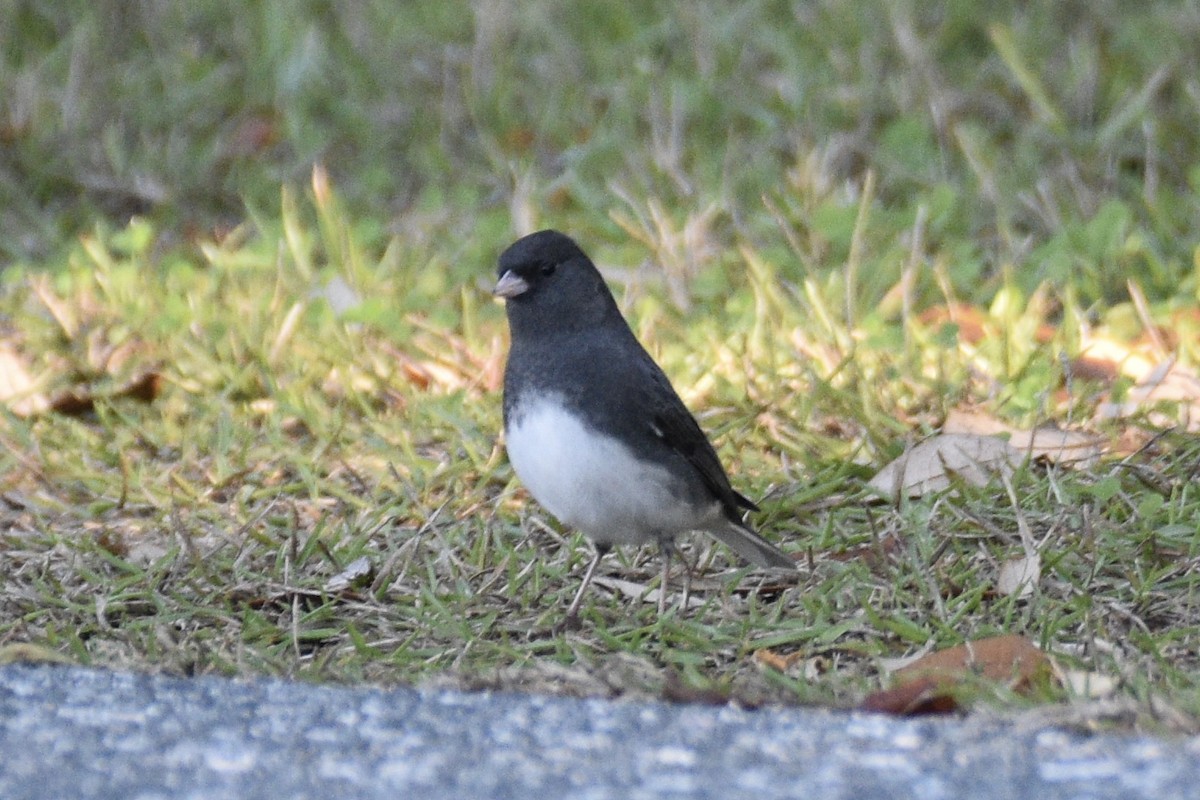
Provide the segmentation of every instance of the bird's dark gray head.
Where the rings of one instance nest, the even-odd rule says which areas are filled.
[[[506,300],[507,312],[514,336],[526,334],[537,336],[560,330],[576,330],[605,323],[615,317],[624,324],[612,295],[594,264],[570,237],[553,230],[542,230],[519,239],[500,255],[498,267],[499,280],[492,293]]]

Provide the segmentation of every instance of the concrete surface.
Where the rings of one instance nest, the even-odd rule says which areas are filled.
[[[1023,730],[1007,723],[895,719],[804,710],[749,711],[720,707],[641,704],[502,694],[344,688],[266,680],[187,679],[52,666],[15,665],[0,668],[0,798],[172,798],[533,798],[881,798],[1167,798],[1200,796],[1200,738],[1168,741],[1122,736],[1087,736],[1058,730]]]

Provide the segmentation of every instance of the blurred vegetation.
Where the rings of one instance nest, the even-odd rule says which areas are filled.
[[[607,3],[482,0],[476,3],[252,2],[232,12],[223,4],[67,0],[53,4],[9,0],[0,12],[0,253],[12,261],[45,258],[103,214],[120,225],[132,214],[149,215],[177,235],[190,236],[237,222],[251,209],[275,218],[279,184],[304,180],[314,162],[326,165],[355,215],[374,225],[377,245],[396,232],[480,239],[472,252],[499,248],[511,202],[526,203],[537,220],[613,241],[623,238],[607,217],[653,198],[679,226],[689,214],[715,208],[722,228],[774,243],[780,238],[761,198],[773,199],[803,236],[812,264],[835,265],[847,256],[853,209],[845,213],[844,189],[875,173],[879,207],[899,228],[927,209],[926,249],[948,248],[955,286],[979,299],[989,297],[1009,272],[1029,292],[1043,280],[1074,284],[1086,301],[1123,299],[1125,277],[1136,275],[1152,298],[1196,289],[1192,259],[1200,184],[1200,10],[1188,3],[1036,2],[855,3],[754,0],[734,4],[642,3],[616,9]]]

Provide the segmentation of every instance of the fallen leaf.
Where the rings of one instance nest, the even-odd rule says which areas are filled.
[[[631,600],[641,600],[647,603],[657,603],[660,593],[660,588],[648,589],[645,584],[604,576],[597,576],[592,579],[593,584],[613,591]],[[688,609],[703,608],[705,600],[694,595],[689,595],[687,605]]]
[[[1055,673],[1059,680],[1074,696],[1093,700],[1106,698],[1115,693],[1119,682],[1113,677],[1099,673],[1082,670],[1060,669],[1056,668]]]
[[[1101,335],[1091,334],[1086,338],[1076,359],[1085,362],[1094,370],[1112,374],[1114,378],[1119,374],[1139,381],[1154,369],[1157,360],[1123,343]]]
[[[1032,552],[1024,557],[1008,560],[1001,565],[996,582],[996,590],[1003,595],[1014,595],[1019,598],[1027,597],[1032,594],[1040,579],[1041,558],[1037,552]]]
[[[1194,371],[1179,364],[1174,357],[1170,357],[1136,376],[1137,382],[1127,393],[1122,402],[1109,401],[1099,404],[1096,413],[1097,420],[1108,420],[1125,418],[1143,411],[1150,411],[1149,418],[1154,424],[1164,427],[1171,427],[1181,422],[1188,431],[1194,432],[1200,429],[1200,378]],[[1169,416],[1153,408],[1161,403],[1177,404],[1177,417]]]
[[[982,412],[971,410],[953,409],[947,415],[941,427],[941,433],[969,434],[993,436],[1013,432],[1013,428],[1000,420]]]
[[[872,693],[859,706],[860,710],[876,713],[913,716],[951,713],[959,709],[959,704],[952,694],[943,689],[939,680],[930,676],[905,682],[893,687]]]
[[[901,494],[914,497],[948,488],[954,475],[973,485],[985,486],[996,472],[1008,470],[1022,462],[1023,454],[998,437],[964,434],[938,434],[916,445],[880,470],[867,485],[893,499]]]
[[[804,658],[803,653],[798,651],[793,653],[781,654],[767,648],[761,648],[754,651],[753,658],[757,664],[780,672],[786,672],[793,666]]]
[[[49,408],[56,413],[66,416],[80,416],[90,412],[94,409],[96,397],[89,389],[69,390],[58,394],[51,402]]]
[[[753,652],[753,659],[758,666],[811,682],[817,681],[832,668],[831,658],[822,654],[807,657],[803,651],[781,654],[767,648],[761,648]]]
[[[380,340],[376,346],[376,351],[388,361],[388,370],[380,372],[381,377],[387,374],[396,374],[421,390],[461,391],[494,391],[502,382],[505,349],[501,337],[494,337],[487,352],[482,356],[461,337],[433,329],[425,323],[417,323],[422,329],[418,334],[410,338],[402,350],[386,340]]]
[[[1084,469],[1095,465],[1103,451],[1103,438],[1078,431],[1062,430],[1053,425],[1046,425],[1030,430],[1013,430],[1009,439],[1010,446],[1034,459],[1044,459],[1050,462],[1065,465],[1069,464]]]
[[[1078,380],[1093,381],[1105,384],[1111,384],[1119,375],[1119,366],[1102,358],[1096,358],[1088,356],[1078,356],[1068,362],[1066,370],[1068,380],[1073,381]]]
[[[363,556],[352,561],[340,572],[333,576],[326,582],[324,587],[325,591],[331,594],[338,594],[349,589],[368,584],[373,579],[375,571],[374,566],[369,557]]]
[[[6,345],[0,345],[0,402],[7,406],[17,416],[26,417],[43,412],[49,408],[50,402],[43,393],[37,390],[35,381],[29,373],[25,364],[18,354]]]
[[[1075,465],[1083,469],[1094,465],[1102,453],[1103,438],[1077,431],[1062,430],[1051,424],[1032,429],[1017,428],[981,412],[955,409],[948,414],[942,426],[942,434],[956,433],[995,436],[1007,435],[1010,446],[1034,459],[1045,459],[1054,463]]]
[[[89,388],[72,389],[62,393],[50,400],[49,409],[57,413],[69,416],[78,416],[93,411],[96,401],[127,398],[145,402],[152,402],[161,391],[162,378],[159,373],[151,371],[137,376],[130,381],[114,390],[106,392],[96,392]]]
[[[1200,430],[1200,378],[1193,369],[1180,365],[1175,356],[1161,357],[1162,349],[1151,342],[1132,346],[1093,333],[1087,337],[1075,362],[1090,374],[1103,373],[1123,376],[1134,381],[1135,385],[1120,402],[1110,399],[1100,404],[1095,415],[1097,420],[1122,419],[1146,410],[1160,402],[1179,403],[1183,423],[1189,431]],[[1178,424],[1178,420],[1161,413],[1151,413],[1150,418],[1155,424],[1168,427]]]
[[[148,403],[156,399],[161,392],[163,384],[163,379],[160,373],[154,371],[150,371],[139,375],[123,386],[110,396],[133,399],[141,402]]]
[[[1144,404],[1156,401],[1168,401],[1193,402],[1200,399],[1200,378],[1193,370],[1183,367],[1172,357],[1163,361],[1143,377],[1128,393],[1126,402],[1136,402]]]
[[[893,687],[869,695],[859,707],[864,710],[905,715],[949,712],[961,707],[957,697],[962,690],[983,681],[1004,685],[1016,692],[1027,692],[1053,674],[1050,659],[1027,639],[1017,635],[1005,635],[969,642],[932,653],[895,672]]]
[[[958,328],[958,336],[961,341],[971,344],[977,344],[986,338],[987,313],[981,308],[961,303],[951,303],[946,305],[933,306],[921,313],[918,319],[925,326],[931,328],[952,324]]]
[[[423,390],[437,388],[447,391],[459,391],[466,387],[469,381],[461,372],[454,368],[429,359],[423,360],[417,360],[406,357],[399,364],[401,370],[408,381]]]

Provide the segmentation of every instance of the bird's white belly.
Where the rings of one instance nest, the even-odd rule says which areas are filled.
[[[709,508],[695,508],[673,492],[674,482],[664,468],[638,460],[631,450],[616,440],[590,429],[553,397],[520,406],[506,431],[508,456],[516,472],[533,497],[562,522],[575,527],[597,541],[611,543],[639,543],[689,530],[700,529],[716,524],[720,516],[718,503]]]

